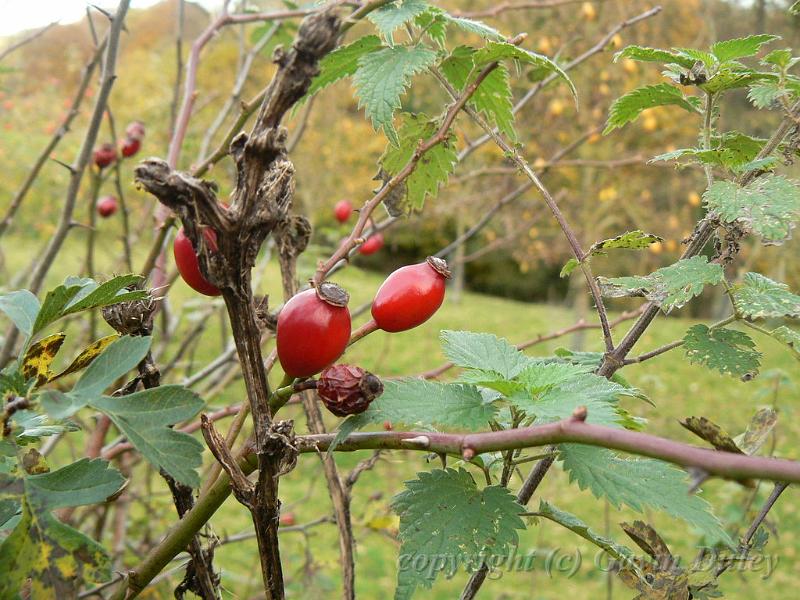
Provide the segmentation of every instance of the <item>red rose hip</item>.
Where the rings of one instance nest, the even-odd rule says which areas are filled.
[[[190,240],[185,234],[182,227],[176,235],[173,247],[174,256],[177,268],[184,281],[197,292],[209,296],[217,296],[221,294],[220,290],[206,279],[200,270],[198,257]],[[212,250],[216,250],[216,233],[211,229],[207,228],[202,231],[206,241]]]
[[[118,203],[116,197],[108,195],[101,198],[97,201],[96,209],[99,215],[104,218],[107,218],[113,215],[118,209]]]
[[[347,304],[350,296],[336,284],[325,282],[320,285],[318,290],[313,288],[300,293],[291,298],[280,311],[277,323],[276,343],[278,358],[286,374],[293,377],[307,377],[315,374],[334,362],[342,355],[348,344],[351,332],[351,319]]]
[[[95,164],[98,168],[102,169],[110,165],[116,161],[117,157],[117,153],[113,144],[105,143],[94,151],[93,158]]]
[[[123,157],[132,157],[140,150],[141,146],[141,140],[138,138],[125,138],[120,145],[120,150]]]
[[[353,211],[353,207],[351,203],[347,200],[344,200],[337,202],[334,208],[334,215],[337,221],[341,223],[344,223],[348,221]]]
[[[370,255],[375,253],[383,247],[384,241],[384,236],[380,233],[376,233],[368,238],[359,248],[359,253],[363,255]]]
[[[444,300],[446,279],[451,275],[443,259],[429,257],[425,262],[400,268],[389,275],[379,289],[372,304],[372,316],[378,327],[386,332],[397,332],[411,329],[427,321],[437,310]]]

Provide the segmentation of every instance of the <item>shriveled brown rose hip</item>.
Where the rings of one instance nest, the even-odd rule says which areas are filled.
[[[362,413],[368,408],[369,404],[383,392],[383,385],[378,377],[357,366],[345,365],[331,365],[321,372],[317,386],[317,392],[328,410],[338,416],[345,416]]]

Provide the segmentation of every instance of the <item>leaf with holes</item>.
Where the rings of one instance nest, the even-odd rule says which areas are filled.
[[[353,82],[359,102],[359,108],[364,108],[375,129],[382,129],[393,144],[399,147],[400,141],[393,124],[394,113],[401,105],[400,98],[407,88],[413,76],[425,70],[435,63],[437,56],[434,51],[422,46],[407,47],[403,46],[392,46],[362,56],[358,62],[359,66],[353,78]]]
[[[626,505],[639,513],[649,508],[663,511],[700,529],[711,544],[721,542],[733,548],[734,543],[712,512],[709,504],[698,496],[689,494],[686,474],[668,463],[651,459],[633,459],[621,458],[608,449],[575,444],[560,445],[560,459],[572,482],[576,482],[581,489],[589,489],[597,497],[605,497],[616,508]]]
[[[612,278],[597,277],[603,295],[610,297],[643,296],[660,306],[664,313],[683,306],[694,297],[702,293],[705,285],[715,285],[720,283],[724,276],[722,267],[716,263],[708,263],[706,256],[697,256],[687,259],[683,259],[669,266],[660,269],[646,276],[639,276]]]
[[[800,318],[800,296],[793,294],[786,284],[776,282],[760,274],[751,272],[744,276],[742,283],[735,285],[732,290],[733,300],[737,310],[744,316],[751,319],[764,318],[778,318],[785,317]]]
[[[406,489],[393,498],[392,508],[400,517],[399,538],[401,542],[400,555],[409,559],[400,561],[400,565],[409,565],[399,570],[395,600],[410,599],[418,586],[430,589],[439,571],[428,568],[419,569],[414,567],[416,557],[426,557],[426,563],[434,557],[452,557],[456,560],[447,563],[450,570],[444,574],[452,577],[459,565],[459,557],[469,558],[484,553],[488,559],[508,551],[518,543],[518,530],[526,529],[524,522],[519,516],[524,510],[506,487],[494,485],[479,489],[471,475],[465,469],[449,469],[418,473],[418,478],[405,483]]]
[[[705,325],[699,323],[688,330],[683,340],[686,351],[686,355],[690,362],[702,364],[723,374],[729,374],[734,376],[753,375],[757,373],[760,365],[761,354],[755,350],[755,343],[746,333],[720,327],[711,329]]]
[[[699,112],[695,100],[684,96],[682,92],[675,86],[665,83],[647,86],[636,89],[618,98],[611,107],[607,124],[603,133],[605,135],[636,120],[643,111],[658,106],[676,105],[692,113]]]
[[[652,244],[662,242],[663,238],[653,234],[646,233],[640,230],[634,230],[612,238],[607,239],[594,243],[587,252],[583,260],[600,255],[606,255],[608,249],[631,249],[636,250],[646,248]],[[568,261],[561,270],[560,277],[566,277],[581,264],[577,259],[573,258]]]
[[[709,209],[718,213],[723,221],[730,223],[737,222],[747,231],[760,236],[764,245],[778,245],[789,239],[796,222],[800,216],[800,191],[794,182],[782,176],[771,174],[757,178],[744,187],[730,181],[717,181],[705,193],[703,197],[706,205]]]

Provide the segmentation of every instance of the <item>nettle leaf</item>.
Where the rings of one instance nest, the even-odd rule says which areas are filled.
[[[405,191],[404,207],[408,212],[422,210],[427,197],[434,198],[438,195],[439,187],[446,183],[458,160],[455,146],[456,139],[454,134],[449,133],[445,140],[433,147],[424,154],[404,183]],[[414,115],[404,112],[397,145],[389,145],[380,160],[382,167],[392,176],[398,174],[410,161],[421,140],[426,140],[432,137],[438,129],[438,125],[423,114]]]
[[[36,379],[36,385],[41,385],[47,381],[52,373],[50,370],[50,365],[55,358],[66,336],[62,333],[58,333],[46,337],[31,345],[25,353],[22,360],[21,370],[26,379]]]
[[[706,256],[697,256],[687,259],[683,259],[669,266],[660,269],[646,276],[639,276],[612,278],[597,277],[603,294],[610,297],[642,296],[659,305],[664,312],[681,307],[694,297],[701,294],[705,285],[715,285],[721,282],[724,276],[722,267],[716,263],[708,263]]]
[[[708,150],[696,148],[686,148],[673,151],[655,157],[648,162],[679,160],[687,157],[700,163],[720,166],[737,172],[741,171],[748,165],[752,164],[764,146],[765,140],[753,137],[734,131],[730,131],[718,136],[712,140],[713,148]]]
[[[371,12],[366,17],[374,23],[384,37],[391,42],[394,31],[428,10],[429,6],[425,0],[395,0]]]
[[[22,501],[22,517],[11,534],[0,544],[0,598],[18,598],[22,585],[30,581],[30,598],[75,598],[80,588],[87,583],[103,583],[111,578],[111,561],[101,545],[74,529],[62,523],[47,512],[33,509],[27,501]]]
[[[0,295],[0,310],[8,316],[23,336],[27,338],[32,335],[37,315],[40,309],[40,305],[36,296],[27,290],[20,290]]]
[[[759,370],[761,354],[755,350],[755,343],[748,335],[743,332],[720,327],[711,329],[705,325],[699,323],[688,330],[683,340],[686,351],[686,355],[690,362],[702,364],[723,374],[729,374],[734,376],[755,375]]]
[[[751,319],[788,317],[800,318],[800,296],[792,293],[787,285],[772,280],[760,274],[751,272],[745,275],[742,283],[733,286],[732,293],[733,301],[738,312],[744,316]]]
[[[789,95],[789,91],[784,88],[778,81],[759,81],[749,87],[748,98],[755,108],[762,109],[767,109],[773,107],[778,100],[783,97]]]
[[[469,103],[474,108],[485,115],[489,120],[493,124],[513,141],[517,141],[517,136],[514,126],[513,104],[508,71],[504,65],[500,65],[489,74],[475,91]],[[463,90],[468,81],[473,69],[473,57],[475,49],[465,46],[461,46],[454,49],[450,56],[441,63],[440,69],[451,85],[459,91]]]
[[[359,102],[359,108],[364,108],[366,116],[370,118],[375,129],[382,129],[393,144],[398,147],[400,143],[392,121],[394,113],[401,106],[400,98],[409,85],[411,77],[427,69],[436,62],[437,54],[432,50],[422,46],[407,47],[403,46],[391,46],[363,55],[358,60],[358,68],[353,77],[353,82]]]
[[[472,19],[452,16],[448,14],[446,16],[447,21],[455,25],[461,29],[470,33],[473,33],[483,38],[491,40],[500,41],[506,38],[496,29],[480,21]]]
[[[378,36],[370,35],[361,38],[347,45],[339,47],[324,57],[319,64],[320,72],[312,81],[304,100],[309,98],[321,90],[346,77],[354,75],[358,68],[360,57],[382,48],[382,44]]]
[[[653,234],[646,233],[640,230],[634,230],[612,238],[607,239],[594,243],[587,252],[584,260],[600,255],[606,255],[608,249],[631,249],[635,250],[645,248],[654,243],[662,242],[663,238]],[[564,266],[561,271],[560,276],[565,277],[572,273],[581,263],[576,259],[572,257]]]
[[[476,68],[481,68],[493,62],[509,59],[532,65],[538,68],[543,69],[556,75],[567,84],[577,104],[577,91],[572,81],[564,70],[555,62],[546,56],[519,47],[507,42],[488,41],[484,47],[475,52],[473,59]]]
[[[116,334],[112,334],[94,342],[84,349],[72,362],[67,368],[57,374],[52,374],[47,381],[51,382],[73,373],[77,372],[85,368],[104,352],[109,345],[118,340],[120,336]]]
[[[197,469],[202,463],[203,445],[190,435],[170,428],[169,426],[194,417],[205,404],[195,393],[179,385],[167,385],[120,397],[106,397],[91,402],[91,406],[109,416],[117,427],[142,454],[157,468],[162,469],[179,482],[192,487],[198,487],[200,482]]]
[[[773,65],[783,69],[787,69],[797,64],[797,59],[794,59],[791,48],[786,48],[784,49],[777,49],[770,52],[761,60],[761,63],[765,65]]]
[[[800,333],[785,326],[781,326],[771,331],[771,336],[788,347],[800,361]]]
[[[406,489],[393,498],[392,508],[400,516],[399,538],[401,542],[400,554],[401,558],[395,600],[410,599],[418,586],[430,589],[438,573],[436,569],[430,569],[427,564],[432,557],[454,557],[453,563],[447,562],[451,572],[445,573],[451,577],[459,567],[459,557],[469,558],[483,553],[491,563],[491,556],[504,554],[518,543],[518,530],[526,529],[524,522],[519,516],[524,510],[507,488],[495,485],[479,490],[471,475],[464,469],[449,469],[418,473],[418,478],[405,483]],[[415,567],[417,555],[427,558],[424,568]]]
[[[606,135],[615,129],[620,128],[636,120],[643,111],[658,106],[675,105],[694,113],[698,112],[696,99],[687,97],[676,87],[667,83],[663,83],[655,85],[640,87],[622,96],[615,101],[610,108],[608,122],[602,134]]]
[[[715,94],[732,89],[747,87],[757,82],[767,80],[778,81],[778,77],[775,74],[758,72],[748,69],[722,68],[704,83],[698,86],[708,93]]]
[[[639,513],[648,508],[658,509],[689,523],[702,531],[711,544],[721,542],[731,547],[736,546],[711,511],[710,505],[697,495],[689,495],[686,473],[667,463],[652,459],[629,459],[620,457],[608,449],[576,444],[565,444],[560,446],[560,459],[572,482],[576,482],[581,489],[589,489],[597,498],[604,497],[616,508],[626,505]]]
[[[512,380],[523,371],[530,363],[530,359],[507,341],[492,334],[461,331],[443,330],[440,335],[444,355],[457,366],[493,372],[502,379]]]
[[[717,212],[724,221],[729,223],[736,222],[748,231],[761,237],[764,245],[779,245],[791,237],[791,231],[800,215],[800,192],[795,182],[779,175],[770,174],[755,179],[743,188],[732,181],[717,181],[705,193],[703,198],[708,209]]]
[[[678,52],[652,48],[635,45],[631,45],[616,53],[614,57],[614,62],[618,62],[621,59],[628,59],[645,62],[655,62],[669,64],[676,64],[689,69],[693,67],[695,59]]]
[[[436,43],[441,48],[445,48],[446,38],[446,32],[448,21],[448,16],[446,12],[437,7],[430,6],[426,11],[416,16],[414,20],[415,25],[424,31],[427,36]]]
[[[726,40],[715,43],[711,46],[711,51],[717,59],[721,62],[753,56],[759,52],[764,45],[781,38],[779,36],[763,34],[747,36],[746,37]]]
[[[635,553],[629,548],[601,535],[593,530],[583,521],[573,514],[559,509],[545,500],[540,500],[537,515],[548,519],[568,529],[607,552],[614,559],[621,562],[624,566],[638,570],[634,563]]]

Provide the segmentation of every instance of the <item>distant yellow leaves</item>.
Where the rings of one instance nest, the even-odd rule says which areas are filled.
[[[690,205],[694,207],[700,206],[701,202],[701,196],[695,191],[691,191],[688,195],[687,200]]]
[[[581,13],[585,20],[594,21],[597,17],[597,10],[592,2],[583,2],[581,9]]]
[[[607,202],[616,200],[618,197],[618,193],[617,189],[613,186],[606,186],[599,191],[598,196],[598,200],[601,202]]]

